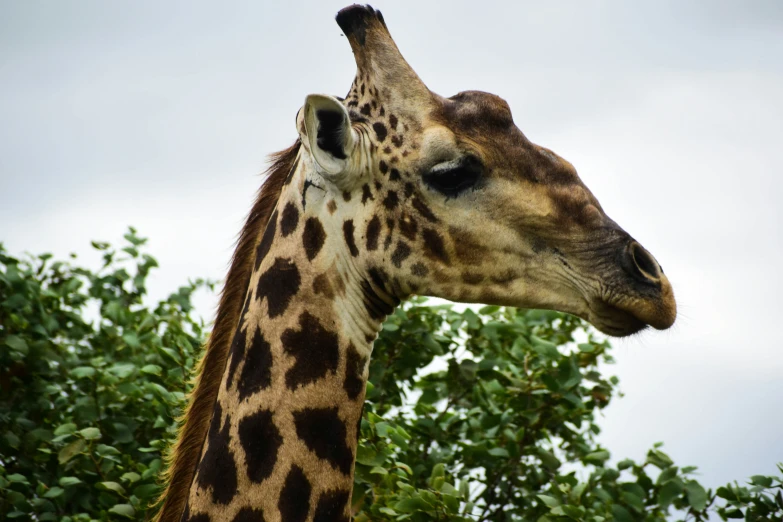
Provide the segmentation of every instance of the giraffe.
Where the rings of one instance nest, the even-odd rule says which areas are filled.
[[[163,522],[314,522],[349,521],[354,461],[372,345],[385,317],[405,298],[417,294],[462,301],[558,310],[580,316],[608,335],[630,335],[650,326],[663,330],[673,324],[677,312],[671,285],[655,258],[609,217],[569,163],[550,150],[531,143],[514,124],[508,104],[496,95],[469,90],[446,99],[430,91],[402,57],[379,11],[355,4],[340,11],[336,18],[353,51],[358,71],[346,98],[309,94],[296,116],[297,142],[276,156],[239,239],[221,299],[216,320],[173,456],[158,521]]]

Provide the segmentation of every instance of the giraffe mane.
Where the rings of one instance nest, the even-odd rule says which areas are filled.
[[[161,506],[156,518],[157,522],[179,522],[203,447],[226,364],[233,333],[240,318],[241,311],[253,266],[254,251],[276,205],[287,177],[294,166],[301,144],[298,139],[291,147],[271,155],[266,177],[239,236],[219,303],[214,327],[206,345],[206,349],[194,372],[194,387],[189,397],[187,408],[178,421],[183,423],[179,429],[177,439],[166,456],[167,468],[161,476],[161,481],[168,485],[155,504]]]

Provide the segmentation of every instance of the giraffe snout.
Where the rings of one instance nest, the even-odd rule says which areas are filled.
[[[636,282],[635,287],[631,292],[637,296],[624,307],[638,319],[657,329],[667,329],[674,323],[677,314],[675,301],[671,284],[660,265],[650,252],[632,239],[626,247],[622,257],[621,264],[624,271]]]

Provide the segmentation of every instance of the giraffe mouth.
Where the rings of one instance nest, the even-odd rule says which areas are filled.
[[[610,292],[605,292],[601,298],[588,301],[587,305],[588,311],[586,319],[602,332],[615,337],[623,337],[635,334],[651,326],[656,329],[663,330],[671,327],[677,317],[676,305],[670,284],[665,275],[661,274],[655,286],[641,287],[635,284],[623,286],[622,290],[616,289]]]
[[[624,337],[640,332],[650,326],[656,329],[663,330],[671,327],[677,317],[676,304],[670,282],[653,256],[634,240],[630,238],[619,250],[616,254],[602,257],[611,260],[600,268],[599,273],[603,272],[599,283],[590,282],[578,276],[578,271],[571,270],[571,276],[581,280],[576,288],[582,296],[582,313],[578,315],[592,324],[601,332],[611,336]],[[590,263],[591,270],[595,271],[595,264]]]
[[[650,325],[632,313],[624,309],[611,304],[605,301],[599,301],[588,305],[589,310],[588,317],[583,317],[587,320],[600,331],[605,334],[615,337],[626,337],[640,332],[646,329]]]

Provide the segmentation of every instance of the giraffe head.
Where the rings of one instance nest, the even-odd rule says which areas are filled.
[[[346,99],[323,95],[310,95],[296,117],[305,161],[309,166],[308,179],[327,193],[331,212],[341,224],[353,267],[367,280],[368,309],[418,293],[452,300],[559,310],[582,317],[607,334],[619,336],[633,334],[649,325],[662,330],[672,325],[677,313],[671,285],[655,258],[609,217],[569,163],[555,153],[530,142],[514,123],[508,103],[492,94],[470,90],[445,99],[429,90],[399,53],[380,13],[367,6],[352,6],[339,12],[336,19],[351,44],[357,65],[357,75]]]

